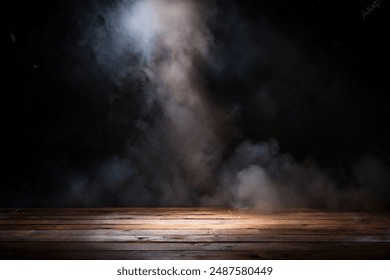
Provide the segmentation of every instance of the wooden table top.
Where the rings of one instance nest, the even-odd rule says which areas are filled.
[[[54,208],[36,209],[20,208],[16,209],[0,209],[0,259],[390,259],[390,212],[323,211],[305,209],[268,213],[258,213],[250,210],[219,208]]]

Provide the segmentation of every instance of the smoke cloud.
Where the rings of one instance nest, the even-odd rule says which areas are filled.
[[[368,193],[388,197],[386,189],[390,181],[386,164],[373,156],[354,162],[347,180],[339,180],[343,175],[323,167],[310,157],[298,160],[288,153],[280,151],[279,142],[273,139],[275,126],[284,131],[289,129],[289,124],[304,122],[307,115],[301,115],[302,108],[329,102],[333,97],[340,105],[340,92],[352,92],[352,87],[336,78],[337,72],[331,63],[318,66],[302,46],[293,42],[261,16],[255,30],[240,17],[238,11],[223,7],[228,16],[219,14],[218,10],[222,4],[217,1],[189,0],[120,0],[103,4],[98,1],[90,4],[75,15],[77,28],[71,45],[66,51],[83,61],[72,66],[63,61],[63,73],[72,89],[81,88],[83,104],[98,112],[100,126],[104,127],[111,133],[101,134],[98,128],[89,126],[88,119],[75,133],[86,133],[85,142],[72,152],[76,154],[88,146],[91,151],[92,163],[80,163],[72,155],[47,160],[36,176],[35,184],[49,185],[60,184],[57,189],[47,193],[47,200],[58,205],[110,206],[218,206],[249,207],[264,211],[293,207],[314,207],[319,208],[362,207],[377,202]],[[25,202],[29,205],[34,205],[36,197],[29,197]],[[71,132],[61,131],[58,138],[66,138]],[[81,114],[68,120],[71,124],[82,118]],[[264,131],[251,139],[250,131]],[[306,109],[315,116],[315,109]],[[323,111],[324,116],[334,112]]]

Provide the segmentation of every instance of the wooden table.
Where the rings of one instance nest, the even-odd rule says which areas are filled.
[[[299,210],[269,213],[258,213],[248,210],[237,210],[222,208],[85,208],[31,209],[22,208],[18,209],[0,209],[0,259],[7,259],[390,259],[390,212],[336,212],[309,210]]]

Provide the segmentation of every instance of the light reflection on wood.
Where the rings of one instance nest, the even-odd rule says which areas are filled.
[[[336,212],[317,211],[306,209],[269,213],[257,213],[250,210],[219,208],[150,208],[34,209],[0,209],[0,258],[5,259],[174,259],[341,259],[388,259],[390,255],[390,215],[386,212],[356,212],[352,211]]]

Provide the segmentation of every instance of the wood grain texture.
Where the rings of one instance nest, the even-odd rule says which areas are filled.
[[[386,212],[318,211],[307,209],[270,213],[257,213],[251,210],[219,208],[64,208],[37,209],[16,208],[12,209],[0,209],[0,259],[7,259],[390,259],[390,213]]]

